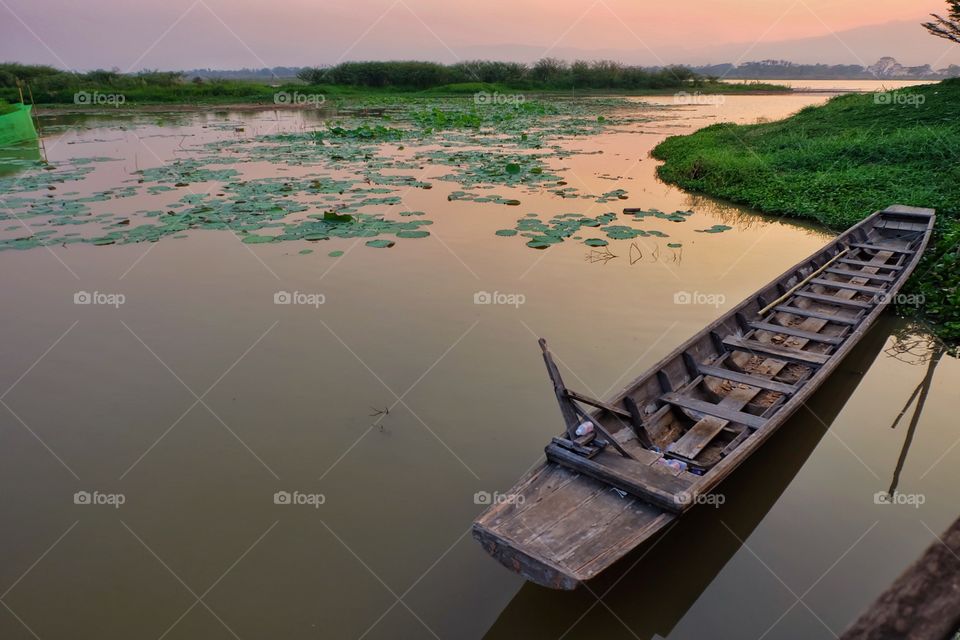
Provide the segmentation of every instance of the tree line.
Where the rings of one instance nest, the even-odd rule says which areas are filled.
[[[311,85],[328,84],[361,87],[380,88],[391,87],[422,90],[456,84],[475,83],[499,84],[516,89],[652,89],[701,85],[707,80],[684,66],[653,68],[626,65],[615,61],[576,61],[572,63],[553,58],[544,58],[531,65],[524,63],[474,60],[447,65],[433,62],[413,61],[393,61],[345,62],[329,67],[304,68],[297,77]]]

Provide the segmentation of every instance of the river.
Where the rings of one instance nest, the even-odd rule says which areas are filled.
[[[529,585],[488,557],[468,532],[487,495],[506,490],[536,461],[562,424],[535,340],[547,337],[570,386],[601,397],[616,391],[717,315],[825,243],[831,234],[813,225],[769,217],[683,192],[658,181],[649,151],[664,138],[720,121],[752,122],[781,118],[827,95],[636,98],[594,117],[590,103],[572,116],[579,133],[543,137],[555,149],[520,183],[510,166],[483,192],[484,159],[503,150],[494,143],[477,150],[470,138],[347,144],[340,155],[303,159],[276,137],[276,152],[257,146],[264,136],[299,136],[325,126],[329,111],[222,111],[46,117],[44,151],[63,181],[49,183],[40,169],[22,168],[5,177],[6,240],[49,230],[28,248],[0,251],[0,288],[3,292],[0,439],[4,526],[0,535],[0,636],[7,638],[535,638],[831,638],[851,622],[957,515],[959,363],[939,358],[915,425],[908,414],[890,428],[930,365],[933,349],[921,331],[890,315],[882,320],[812,401],[723,486],[725,505],[696,507],[664,538],[632,555],[589,590],[561,594]],[[256,224],[164,232],[155,242],[125,242],[136,226],[207,202],[214,213],[226,198],[239,208],[263,197],[263,217],[290,205],[287,221],[345,198],[358,189],[368,190],[337,216],[376,211],[392,222],[431,221],[395,238],[378,221],[341,237],[260,241]],[[589,225],[539,251],[523,236],[496,233],[547,224],[566,213],[597,218],[608,212],[645,233],[620,240]],[[341,188],[328,186],[380,161],[376,172]],[[620,213],[625,206],[660,211],[638,224]],[[77,241],[96,225],[117,234],[96,242]],[[893,482],[904,499],[898,504],[877,503]],[[318,193],[285,197],[286,182]],[[366,245],[373,237],[397,243],[389,249]],[[487,193],[520,205],[480,200]],[[260,233],[293,233],[264,225]]]

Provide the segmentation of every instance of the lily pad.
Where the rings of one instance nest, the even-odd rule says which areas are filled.
[[[395,242],[390,240],[384,239],[379,239],[366,242],[366,246],[374,248],[390,248],[395,246]]]
[[[721,224],[716,224],[711,227],[707,229],[697,230],[697,232],[706,233],[720,233],[729,230],[733,229],[733,227]]]
[[[274,237],[270,236],[264,236],[253,234],[243,235],[242,242],[248,244],[252,244],[269,243],[274,241]]]

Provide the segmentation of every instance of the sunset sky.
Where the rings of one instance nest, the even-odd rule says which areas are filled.
[[[447,62],[473,58],[533,60],[547,54],[559,57],[609,57],[642,64],[726,62],[776,56],[803,62],[873,63],[879,55],[893,55],[906,64],[936,63],[937,67],[960,62],[960,47],[926,36],[919,24],[930,11],[945,12],[946,3],[938,0],[705,0],[667,3],[648,0],[486,0],[474,3],[445,0],[88,0],[0,0],[0,59],[46,63],[78,69],[118,67],[122,70],[320,65],[347,59],[432,59]],[[801,39],[822,37],[822,45]]]

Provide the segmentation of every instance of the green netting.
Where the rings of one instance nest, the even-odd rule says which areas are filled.
[[[19,142],[36,138],[37,134],[31,116],[31,111],[32,105],[11,105],[17,109],[7,114],[0,115],[0,146],[4,146]]]

